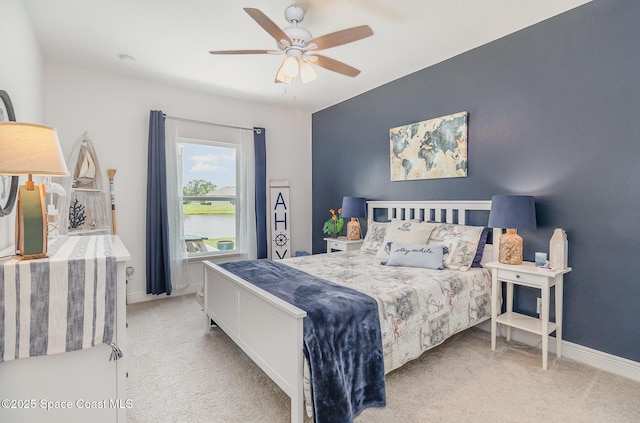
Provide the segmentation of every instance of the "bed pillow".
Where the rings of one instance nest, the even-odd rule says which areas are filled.
[[[382,247],[386,233],[387,228],[391,222],[370,222],[368,226],[366,235],[361,246],[361,252],[366,254],[375,255],[380,248]]]
[[[407,244],[392,242],[389,247],[389,260],[385,264],[391,266],[405,266],[440,270],[444,269],[444,252],[446,247],[443,245]]]
[[[431,234],[427,244],[432,245],[444,244],[448,249],[448,253],[445,257],[445,264],[447,268],[465,271],[469,269],[474,261],[484,227],[442,223],[437,223],[435,228]]]
[[[483,255],[487,240],[489,229],[488,227],[484,227],[477,247],[476,253],[471,266],[473,268],[481,268],[483,267],[481,263]]]
[[[426,244],[432,231],[437,226],[433,223],[414,221],[410,221],[392,220],[387,229],[382,246],[378,250],[375,257],[386,262],[389,258],[389,243],[420,244]]]

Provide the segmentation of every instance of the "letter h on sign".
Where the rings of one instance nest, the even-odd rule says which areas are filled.
[[[279,229],[278,224],[283,222],[285,232],[287,229],[287,212],[286,214],[287,207],[286,203],[283,197],[282,192],[278,192],[274,209],[273,214],[274,212],[274,227],[276,231]],[[279,219],[278,213],[279,207],[284,210],[283,212],[283,218]]]

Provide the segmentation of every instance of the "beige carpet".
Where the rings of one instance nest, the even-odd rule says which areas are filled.
[[[539,350],[499,339],[497,352],[491,352],[489,334],[476,329],[469,329],[387,376],[387,407],[367,409],[356,419],[356,423],[443,422],[640,422],[640,383],[607,373],[564,358],[549,357],[549,371],[542,370]],[[128,305],[127,309],[129,322],[125,362],[128,370],[127,397],[133,401],[133,408],[127,411],[128,423],[182,422],[263,423],[281,423],[290,421],[289,399],[221,330],[215,329],[205,336],[202,310],[194,295]]]

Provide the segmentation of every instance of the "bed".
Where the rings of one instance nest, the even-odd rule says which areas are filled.
[[[392,371],[453,335],[490,318],[491,279],[489,271],[477,264],[497,259],[497,251],[487,239],[487,224],[491,201],[368,201],[368,232],[361,251],[339,252],[280,260],[288,268],[361,292],[376,300],[385,373]],[[305,408],[305,373],[309,368],[305,356],[304,320],[307,314],[304,310],[256,285],[235,273],[210,262],[205,262],[204,306],[206,331],[210,331],[212,319],[291,399],[291,422],[303,423]],[[422,253],[428,249],[428,260],[444,264],[444,271],[406,262],[407,258]],[[425,245],[418,253],[407,254],[407,247]],[[488,240],[498,239],[500,229],[494,229]]]

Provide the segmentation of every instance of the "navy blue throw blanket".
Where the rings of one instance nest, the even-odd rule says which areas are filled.
[[[350,423],[364,409],[371,406],[384,406],[386,402],[383,354],[377,303],[371,297],[346,287],[338,285],[277,262],[266,260],[249,260],[245,261],[225,263],[220,266],[251,283],[307,312],[307,316],[304,320],[304,353],[309,362],[315,423]]]

